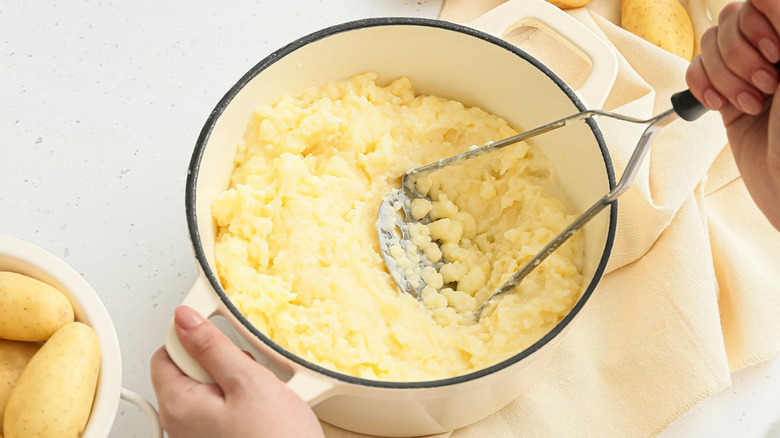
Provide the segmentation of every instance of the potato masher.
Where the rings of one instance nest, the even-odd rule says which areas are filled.
[[[602,110],[587,110],[510,137],[407,171],[402,177],[402,187],[385,196],[380,206],[376,225],[381,253],[390,274],[397,284],[400,290],[422,300],[422,290],[426,285],[417,273],[428,267],[433,267],[437,272],[444,262],[431,262],[422,251],[413,244],[410,229],[411,224],[417,222],[425,224],[432,221],[427,216],[417,221],[411,214],[411,200],[425,197],[417,191],[415,184],[418,178],[446,167],[462,164],[470,159],[497,151],[505,147],[562,127],[573,122],[597,116],[608,117],[627,122],[647,125],[627,164],[624,172],[616,186],[586,210],[555,237],[493,293],[473,314],[473,320],[477,321],[486,307],[496,298],[515,288],[529,273],[601,211],[613,202],[630,187],[653,139],[661,129],[679,117],[688,121],[696,120],[708,110],[687,90],[676,94],[671,97],[672,108],[646,120]],[[404,257],[419,264],[416,270],[401,265],[391,252],[391,247],[403,247]]]

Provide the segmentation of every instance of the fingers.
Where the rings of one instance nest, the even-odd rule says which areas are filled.
[[[702,63],[701,56],[698,56],[693,59],[689,68],[686,73],[686,81],[690,90],[698,100],[704,104],[709,109],[715,111],[720,111],[726,106],[727,102],[726,98],[715,89],[709,79]]]
[[[745,3],[745,13],[751,15],[742,20],[747,20],[744,27],[744,31],[751,41],[758,45],[763,38],[767,39],[764,43],[768,47],[770,51],[777,50],[777,56],[773,57],[767,57],[767,60],[772,63],[780,61],[780,41],[780,3],[776,0],[751,0]],[[774,44],[776,48],[770,48],[768,44]]]
[[[718,34],[722,31],[717,27],[709,29],[702,37],[701,52],[701,62],[712,85],[721,95],[742,111],[749,114],[758,114],[762,110],[764,101],[763,93],[730,69],[721,53],[718,44]]]
[[[152,382],[158,400],[160,424],[169,434],[185,426],[192,427],[192,416],[196,417],[198,421],[205,422],[213,421],[213,415],[218,413],[223,402],[222,392],[216,384],[203,384],[194,380],[183,374],[170,358],[165,348],[161,347],[152,356],[150,366]]]
[[[168,355],[164,347],[160,347],[153,355],[150,362],[151,376],[152,382],[154,389],[157,394],[168,394],[170,386],[177,386],[183,376],[182,372],[177,368]]]
[[[247,386],[247,382],[253,382],[259,379],[265,379],[265,384],[275,387],[283,384],[270,371],[256,363],[253,359],[235,345],[215,326],[204,318],[196,311],[186,306],[178,306],[175,311],[174,321],[177,333],[183,346],[214,380],[228,398],[232,394],[242,394]]]
[[[735,3],[729,6],[722,16],[717,34],[718,38],[717,42],[722,59],[729,70],[756,88],[750,91],[760,98],[762,94],[771,94],[775,91],[780,75],[775,67],[760,51],[763,44],[767,53],[774,55],[767,38],[760,35],[763,31],[756,34],[754,29],[759,28],[771,31],[771,27],[765,17],[748,3],[740,9],[739,4]],[[741,31],[746,21],[751,23],[749,29],[758,40],[752,41]]]
[[[780,82],[780,74],[774,64],[780,60],[780,40],[773,24],[757,6],[750,2],[728,4],[720,14],[718,26],[707,30],[702,36],[700,58],[693,61],[686,77],[692,93],[710,109],[723,111],[731,104],[740,112],[755,115],[765,110],[766,96],[774,93]],[[780,2],[773,0],[760,6],[780,13]]]
[[[752,2],[745,2],[740,11],[739,24],[739,31],[752,45],[760,51],[763,56],[769,63],[774,64],[780,61],[780,37],[775,29],[780,29],[780,22],[774,24],[766,17],[772,17],[780,20],[780,12],[777,8],[778,4],[776,0],[772,0],[769,2],[756,0]],[[762,6],[760,10],[756,5]]]
[[[738,27],[735,21],[740,16],[732,3],[721,13],[719,26],[708,29],[702,36],[701,49],[701,57],[703,66],[712,85],[723,96],[739,109],[747,114],[759,114],[763,108],[764,94],[748,80],[744,79],[728,66],[726,59],[733,64],[747,57],[752,58],[755,51],[750,44],[745,44],[742,37],[733,33]],[[739,40],[739,42],[729,46],[721,46],[718,42]],[[750,78],[752,72],[744,70],[743,75]],[[742,50],[742,52],[728,51],[733,49]]]
[[[201,384],[185,375],[181,371],[170,358],[164,347],[160,347],[153,355],[150,364],[152,382],[155,392],[162,398],[168,399],[190,391]],[[204,385],[206,388],[200,390],[209,392],[215,396],[221,397],[222,393],[216,385]]]

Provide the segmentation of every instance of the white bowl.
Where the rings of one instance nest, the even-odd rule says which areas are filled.
[[[154,408],[147,402],[131,391],[122,388],[122,365],[120,347],[114,326],[106,309],[97,294],[81,275],[61,259],[47,251],[28,242],[12,237],[0,235],[0,271],[10,271],[34,278],[50,285],[64,293],[73,305],[76,320],[91,326],[96,332],[101,348],[101,364],[96,395],[89,421],[81,438],[104,438],[108,436],[113,424],[121,397],[138,405],[149,416],[154,424],[158,424]],[[161,433],[153,436],[161,437]]]

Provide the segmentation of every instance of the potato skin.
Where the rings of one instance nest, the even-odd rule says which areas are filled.
[[[677,0],[621,0],[621,27],[653,44],[690,61],[693,56],[695,36],[691,19],[683,5]]]
[[[25,367],[40,347],[40,343],[35,343],[16,341],[12,341],[0,339],[0,432],[2,432],[3,426],[3,418],[6,406],[12,390],[15,386]]]
[[[571,9],[583,7],[592,2],[594,0],[546,0],[550,3],[562,9]]]
[[[55,288],[39,280],[18,273],[2,271],[0,275],[0,339],[34,342],[47,340],[58,329],[68,323],[74,321],[74,313],[73,306],[65,295]]]
[[[6,408],[4,420],[4,438],[72,438],[81,436],[89,418],[95,395],[100,365],[100,348],[97,336],[92,328],[80,322],[73,322],[64,326],[53,335],[32,358],[23,372],[12,392]]]

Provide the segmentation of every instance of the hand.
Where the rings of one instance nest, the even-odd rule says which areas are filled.
[[[184,347],[193,357],[214,379],[215,383],[205,384],[194,380],[183,374],[171,360],[164,347],[156,351],[151,360],[151,372],[153,385],[158,400],[161,424],[170,438],[215,438],[290,437],[322,437],[323,433],[317,418],[307,404],[274,375],[238,348],[215,326],[189,307],[180,306],[176,309],[174,318],[176,331]]]
[[[780,230],[780,99],[775,99],[780,78],[776,64],[780,59],[780,3],[776,0],[751,0],[743,3],[733,3],[724,8],[719,18],[719,25],[704,32],[701,43],[701,55],[693,60],[686,77],[689,86],[694,95],[710,109],[720,111],[725,125],[734,157],[747,189],[758,206],[776,228]]]

